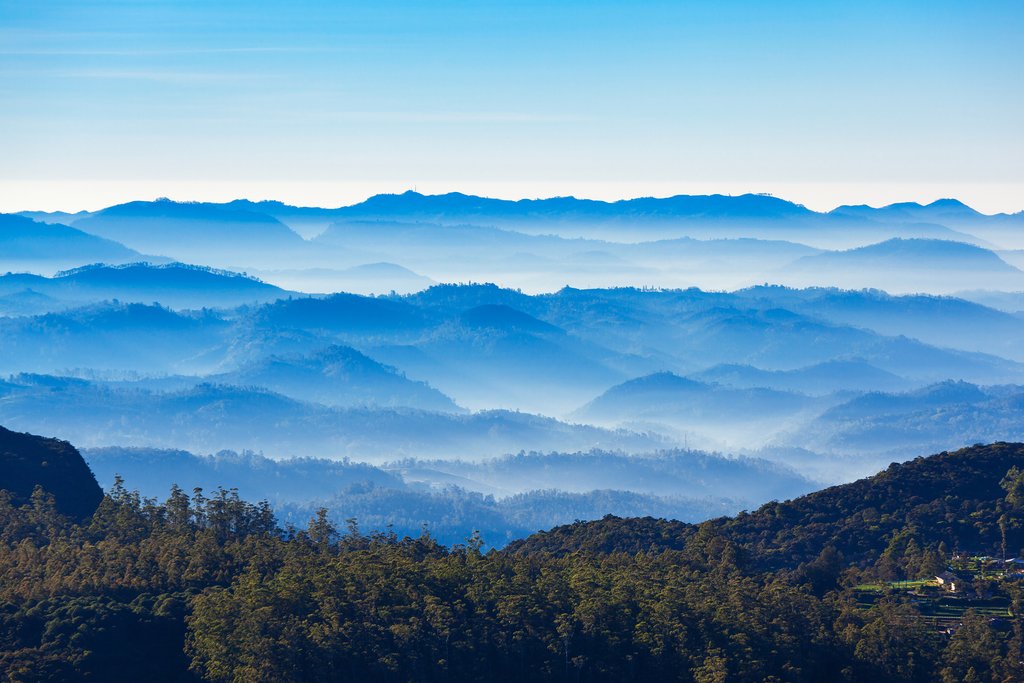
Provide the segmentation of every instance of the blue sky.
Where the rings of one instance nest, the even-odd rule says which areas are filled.
[[[834,203],[960,196],[990,211],[1024,208],[1024,2],[372,2],[18,1],[0,0],[0,208],[90,208],[128,197],[224,198],[241,195],[336,205],[379,191],[462,189],[509,197],[572,194],[607,197],[715,191],[771,191],[822,209]]]

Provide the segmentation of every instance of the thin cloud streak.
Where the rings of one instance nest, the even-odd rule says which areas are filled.
[[[569,115],[552,115],[515,112],[448,112],[352,111],[325,112],[325,118],[366,122],[405,123],[578,123],[584,119]]]
[[[152,70],[78,70],[74,71],[61,71],[49,72],[49,76],[58,78],[112,80],[133,80],[176,83],[228,82],[241,80],[258,81],[282,78],[278,75],[263,73],[258,74],[252,73],[177,72]],[[37,72],[31,75],[41,75]]]
[[[126,57],[167,56],[179,56],[213,54],[294,54],[349,53],[358,52],[358,48],[330,47],[238,47],[234,48],[195,48],[173,49],[135,49],[127,50],[105,49],[84,49],[78,50],[56,49],[0,49],[0,55],[9,56],[103,56]]]

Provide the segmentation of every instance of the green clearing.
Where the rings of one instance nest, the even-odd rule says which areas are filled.
[[[896,581],[885,583],[875,583],[861,584],[854,586],[854,590],[864,592],[875,592],[880,593],[890,589],[903,590],[912,590],[927,586],[938,587],[937,582],[933,579],[918,579],[920,580]]]

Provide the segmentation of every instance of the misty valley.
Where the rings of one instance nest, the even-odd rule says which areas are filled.
[[[687,196],[614,202],[562,199],[511,202],[457,194],[429,196],[408,192],[335,209],[301,208],[274,202],[134,202],[92,212],[0,215],[6,273],[0,280],[0,423],[14,430],[61,436],[79,446],[106,487],[118,473],[146,495],[161,496],[170,485],[234,488],[301,514],[327,503],[338,519],[357,515],[368,528],[412,532],[426,525],[453,543],[478,530],[493,547],[551,525],[613,514],[666,516],[693,522],[855,479],[914,456],[981,443],[1024,440],[1024,273],[1015,266],[1022,215],[984,215],[954,200],[882,207],[844,206],[823,214],[771,196]]]
[[[227,203],[133,202],[93,212],[0,214],[0,517],[0,667],[11,681],[113,680],[220,681],[676,680],[690,682],[1024,680],[1024,591],[1024,354],[1024,214],[986,216],[954,200],[817,212],[770,196],[684,196],[608,203],[568,198],[511,202],[469,196],[404,193],[330,210],[242,200]]]

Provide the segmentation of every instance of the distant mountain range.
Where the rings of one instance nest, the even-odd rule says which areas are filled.
[[[949,241],[921,239],[902,239],[896,238],[877,244],[846,251],[832,252],[803,257],[793,266],[797,268],[820,269],[869,269],[886,270],[895,267],[913,267],[917,271],[929,271],[938,274],[950,269],[959,270],[976,270],[984,272],[1019,272],[992,252],[972,245]],[[914,272],[917,277],[921,272]]]
[[[760,387],[822,395],[840,390],[895,390],[956,378],[980,384],[1024,382],[1021,349],[1024,319],[951,297],[893,297],[880,292],[762,287],[732,292],[565,289],[538,297],[488,285],[438,286],[414,295],[374,297],[340,294],[323,297],[296,297],[248,278],[181,266],[134,266],[126,269],[96,267],[51,279],[28,276],[0,277],[0,305],[36,306],[53,312],[9,318],[0,327],[0,371],[130,378],[175,375],[218,378],[214,382],[265,386],[300,399],[344,405],[394,405],[398,395],[378,384],[379,396],[357,389],[344,361],[335,371],[310,360],[331,347],[350,348],[379,370],[388,365],[413,383],[425,382],[449,398],[405,395],[413,407],[452,410],[448,401],[475,410],[499,407],[564,416],[616,384],[661,371],[741,389]],[[258,298],[274,301],[221,310],[176,311],[160,306],[124,302],[158,296],[165,286],[170,300],[204,306]],[[754,381],[702,374],[722,365],[750,367],[761,373]],[[77,308],[58,296],[95,299]],[[257,370],[269,362],[286,374]]]
[[[967,232],[989,242],[1003,245],[1008,248],[1021,248],[1024,244],[1024,237],[1020,230],[1024,223],[1024,211],[1011,214],[985,215],[955,199],[941,199],[925,205],[913,202],[901,202],[878,208],[863,206],[840,206],[830,213],[840,215],[855,216],[876,221],[909,225],[920,224],[940,225]]]
[[[563,223],[645,222],[690,220],[755,220],[798,221],[819,216],[844,221],[869,221],[883,224],[931,226],[976,227],[987,223],[994,226],[1013,224],[1024,219],[1024,213],[985,215],[954,199],[943,199],[924,205],[910,201],[876,208],[863,205],[844,205],[824,214],[783,199],[763,194],[725,195],[680,195],[662,198],[649,197],[614,201],[606,201],[560,197],[544,199],[503,200],[457,193],[430,195],[409,191],[400,194],[379,194],[355,205],[331,208],[293,206],[277,201],[251,201],[242,199],[224,203],[184,203],[159,200],[152,202],[132,202],[96,212],[77,213],[25,211],[20,213],[36,220],[71,224],[100,215],[112,218],[161,216],[178,220],[206,220],[212,217],[234,223],[267,222],[257,216],[270,217],[308,238],[323,231],[331,223],[355,221],[392,221],[421,223],[495,225],[502,223]]]
[[[91,432],[71,432],[91,444],[126,443],[174,447],[283,449],[289,453],[452,455],[510,450],[579,448],[620,442],[612,429],[629,428],[625,443],[649,433],[657,443],[723,449],[777,447],[851,456],[901,454],[943,443],[1012,438],[1021,415],[1015,402],[1024,374],[1022,364],[1004,357],[949,347],[1015,348],[1024,326],[1020,318],[949,297],[894,297],[880,292],[760,287],[731,293],[698,291],[572,290],[537,297],[489,285],[438,286],[412,296],[293,298],[233,309],[178,312],[150,304],[100,303],[44,315],[7,318],[0,327],[0,372],[11,373],[3,404],[19,428],[55,432],[91,414],[97,419]],[[977,395],[914,408],[913,392],[945,380],[963,380],[978,388]],[[485,412],[495,408],[558,416],[601,426],[598,431],[511,412]],[[866,414],[848,417],[861,396],[893,394],[892,399],[872,401]],[[437,446],[416,440],[416,428],[437,436]],[[947,349],[912,338],[908,334],[942,343]],[[486,428],[505,435],[484,439]]]
[[[873,452],[901,456],[913,450],[932,449],[942,446],[952,448],[996,440],[1011,441],[1024,441],[1024,387],[1013,385],[983,387],[963,382],[945,382],[909,392],[897,394],[869,393],[827,410],[803,429],[800,437],[807,448],[849,455],[856,455]]]
[[[425,383],[410,380],[392,368],[382,364],[349,347],[334,345],[306,357],[289,357],[269,356],[244,366],[233,372],[211,375],[204,381],[241,386],[260,386],[296,398],[332,406],[349,407],[367,406],[374,407],[409,407],[423,410],[460,413],[465,412],[448,397]]]
[[[398,195],[377,195],[360,204],[335,210],[340,221],[404,221],[450,224],[494,225],[520,230],[546,229],[559,234],[578,235],[624,234],[649,238],[655,234],[664,234],[665,224],[672,224],[676,232],[672,236],[708,237],[763,236],[774,233],[784,240],[802,236],[798,241],[831,240],[828,234],[813,234],[830,229],[836,233],[852,229],[858,231],[863,239],[873,241],[881,235],[946,239],[964,239],[966,234],[947,227],[941,218],[954,217],[958,227],[1024,221],[1024,214],[985,216],[953,200],[943,200],[926,206],[907,204],[873,210],[866,207],[842,207],[830,213],[817,213],[800,205],[767,195],[748,194],[736,196],[714,195],[632,199],[610,202],[577,199],[572,197],[513,201],[490,199],[455,193],[429,196],[408,192]]]
[[[734,449],[764,444],[774,447],[805,448],[817,453],[869,459],[879,456],[897,459],[944,444],[956,448],[980,442],[1024,440],[1024,385],[979,386],[968,382],[946,381],[919,388],[897,391],[840,392],[817,396],[760,387],[742,389],[698,382],[664,372],[614,386],[574,413],[575,418],[608,427],[627,427],[638,431],[643,425],[656,432],[675,435],[687,434],[691,443],[703,448],[720,443]],[[762,386],[787,373],[758,373],[733,367],[726,371],[760,379]]]
[[[973,286],[997,289],[1011,289],[1024,287],[1024,272],[1008,264],[994,252],[971,244],[935,239],[907,239],[895,238],[880,243],[844,251],[826,252],[802,257],[786,267],[777,281],[798,286],[829,285],[851,288],[866,288],[883,281],[900,291],[946,292]]]
[[[174,202],[166,199],[152,202],[134,202],[110,207],[75,220],[78,229],[121,243],[144,252],[161,254],[192,261],[200,253],[208,254],[205,263],[231,261],[237,264],[268,262],[276,251],[280,255],[289,251],[302,249],[306,243],[295,232],[271,216],[213,204]]]
[[[66,371],[75,368],[97,371],[120,370],[145,373],[170,373],[191,370],[198,366],[213,367],[217,361],[202,362],[201,357],[210,347],[223,342],[223,335],[229,328],[224,320],[210,312],[180,314],[160,306],[117,303],[101,303],[59,312],[27,317],[0,319],[0,372],[39,372]]]
[[[77,443],[91,447],[113,444],[166,448],[183,447],[203,453],[234,448],[265,452],[276,457],[309,456],[382,461],[404,456],[482,458],[523,450],[588,450],[594,448],[631,451],[648,451],[672,444],[658,436],[606,430],[586,425],[573,425],[542,416],[506,411],[487,411],[466,415],[423,411],[409,408],[335,408],[291,399],[265,389],[208,384],[164,392],[101,382],[45,376],[17,375],[0,385],[0,422],[16,428],[50,431],[58,425]]]
[[[755,388],[760,387],[780,389],[814,395],[822,395],[836,392],[876,390],[894,391],[909,388],[913,383],[890,372],[880,369],[861,359],[841,360],[837,359],[791,370],[763,370],[749,365],[721,364],[690,376],[704,382],[739,388]]]
[[[980,213],[956,199],[946,198],[923,205],[916,202],[900,202],[877,208],[864,205],[842,205],[833,210],[832,214],[856,216],[893,221],[942,224],[971,222],[991,217]],[[1013,218],[1013,216],[1002,214],[993,218]]]
[[[725,423],[748,422],[774,422],[810,407],[813,403],[805,395],[765,388],[734,388],[708,384],[664,372],[631,380],[608,390],[575,413],[580,418],[602,423],[640,420],[680,422],[695,425],[717,426]]]
[[[411,292],[437,282],[495,281],[532,291],[549,291],[567,284],[584,287],[650,284],[664,287],[697,286],[732,289],[767,281],[798,285],[872,286],[901,292],[924,291],[940,293],[989,288],[1024,290],[1024,276],[994,253],[1024,246],[1018,237],[1024,214],[986,216],[950,199],[928,205],[902,204],[879,208],[848,206],[824,214],[771,196],[681,196],[607,202],[569,198],[507,201],[460,194],[426,195],[409,192],[398,195],[379,195],[352,206],[336,208],[295,207],[276,202],[181,203],[168,200],[132,202],[89,213],[23,212],[22,216],[41,221],[64,221],[78,231],[120,243],[122,248],[175,260],[259,273],[284,287],[323,292],[344,290],[365,293]],[[94,262],[123,262],[130,259],[111,254],[59,266],[63,268]],[[25,250],[45,253],[71,249],[64,243],[49,249],[42,243]]]
[[[579,449],[611,444],[680,446],[823,454],[823,458],[885,457],[972,439],[1011,438],[1018,415],[1016,387],[1024,385],[1024,318],[1015,311],[1024,282],[1012,244],[1019,215],[984,216],[954,201],[880,208],[844,207],[823,214],[771,197],[682,197],[601,203],[570,198],[513,202],[458,195],[427,196],[414,194],[382,196],[342,209],[296,208],[277,203],[189,204],[169,201],[135,202],[92,213],[0,217],[0,239],[14,246],[0,253],[0,263],[31,272],[0,275],[0,367],[7,375],[5,406],[21,428],[55,431],[101,404],[113,406],[94,432],[75,431],[85,439],[120,435],[136,445],[297,448],[312,454],[432,457],[538,449]],[[980,394],[918,407],[913,394],[952,380],[976,386]],[[277,278],[316,285],[317,295],[282,286]],[[73,254],[97,255],[75,268],[57,267]],[[180,255],[233,270],[160,260]],[[948,295],[964,289],[974,301],[997,302],[999,310]],[[428,453],[414,430],[437,435]],[[339,282],[375,296],[333,291]],[[43,410],[46,401],[63,402],[64,413]],[[859,400],[869,412],[854,416]]]

